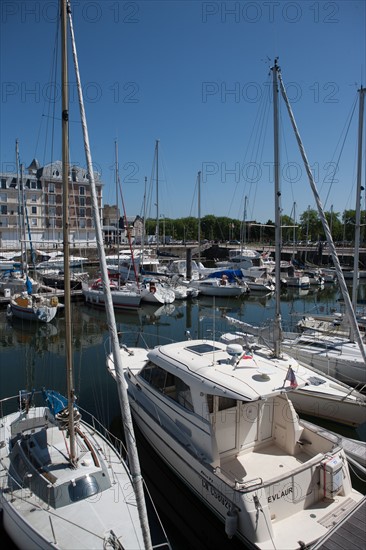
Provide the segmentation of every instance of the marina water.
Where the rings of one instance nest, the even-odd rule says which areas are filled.
[[[202,297],[192,301],[177,301],[170,305],[159,307],[144,304],[137,312],[116,313],[116,320],[121,342],[134,346],[150,346],[188,338],[219,338],[221,334],[234,329],[226,320],[226,315],[254,324],[261,325],[269,322],[274,318],[275,300],[273,295],[250,294],[240,298],[229,299]],[[0,398],[16,395],[20,389],[55,388],[65,394],[65,325],[62,310],[50,324],[40,324],[18,321],[8,322],[5,307],[0,312]],[[224,532],[224,527],[177,478],[165,465],[137,431],[138,446],[143,474],[166,529],[174,550],[217,550],[225,548],[236,549],[244,547],[236,539],[228,540]],[[107,373],[105,365],[106,354],[109,350],[108,334],[104,310],[98,310],[85,305],[82,301],[75,301],[72,310],[75,389],[81,407],[90,411],[118,436],[123,437],[116,383]],[[288,289],[281,294],[281,315],[284,328],[293,328],[297,321],[305,314],[329,312],[340,309],[340,294],[337,285],[326,285],[323,289],[297,290]],[[318,420],[319,424],[350,437],[365,440],[366,435],[365,425],[357,430]],[[9,549],[13,546],[0,526],[0,539]],[[362,303],[366,297],[366,285],[359,286],[358,299]],[[366,494],[366,485],[355,478],[356,488]]]

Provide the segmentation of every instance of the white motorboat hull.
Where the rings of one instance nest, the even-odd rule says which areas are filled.
[[[221,478],[215,476],[215,469],[208,467],[206,463],[197,459],[164,430],[161,426],[165,422],[159,410],[159,421],[155,422],[132,397],[130,402],[134,418],[144,437],[163,460],[200,500],[227,526],[228,522],[228,512],[232,502],[241,507],[242,514],[239,514],[239,527],[235,535],[246,544],[253,544],[253,539],[258,549],[273,550],[273,541],[268,538],[264,520],[258,520],[258,514],[253,502],[258,495],[264,509],[270,502],[270,514],[275,515],[275,502],[279,510],[284,507],[279,502],[282,496],[284,503],[287,497],[291,499],[292,490],[290,486],[301,492],[305,487],[313,493],[317,492],[318,486],[314,481],[313,476],[318,466],[317,459],[313,460],[313,468],[294,475],[292,470],[291,480],[278,480],[274,486],[270,485],[259,488],[255,483],[252,491],[248,490],[241,495],[242,500],[238,501],[236,492],[229,484],[225,484]],[[317,514],[310,505],[306,517],[301,515],[301,528],[293,529],[293,523],[297,515],[282,520],[274,527],[276,548],[298,549],[298,541],[307,532],[313,543],[325,534],[328,529],[312,518]],[[258,453],[254,460],[263,460],[264,467],[263,472],[268,468],[272,473],[277,467],[282,468],[285,460],[281,452],[276,456],[274,445]],[[341,505],[337,502],[328,503],[327,513],[339,514],[346,511],[347,504]],[[302,496],[297,494],[300,513],[305,497],[305,490]],[[307,493],[305,499],[316,500],[318,496]],[[293,457],[293,469],[298,468],[298,458]],[[292,468],[289,463],[285,466]]]
[[[139,348],[120,347],[132,413],[141,432],[161,458],[225,525],[225,530],[229,536],[236,536],[247,545],[265,550],[282,549],[298,549],[300,539],[308,546],[331,530],[335,516],[339,520],[358,503],[363,496],[352,488],[348,466],[344,452],[338,442],[310,431],[301,424],[289,399],[288,383],[293,379],[292,358],[284,357],[272,361],[270,351],[261,350],[250,352],[239,345],[197,340],[155,347],[149,351]],[[340,486],[328,485],[326,468],[329,462],[336,467]],[[113,355],[109,354],[107,361],[108,370],[115,376]],[[305,386],[305,380],[300,375],[296,378],[301,386]],[[330,478],[335,481],[333,468]]]

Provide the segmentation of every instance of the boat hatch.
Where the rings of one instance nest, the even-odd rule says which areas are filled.
[[[211,344],[205,343],[201,344],[199,344],[187,346],[185,349],[197,354],[202,355],[207,353],[220,352],[222,351],[222,349]]]

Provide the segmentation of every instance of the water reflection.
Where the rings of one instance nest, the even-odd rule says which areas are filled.
[[[143,305],[138,311],[116,313],[117,327],[121,340],[130,345],[147,345],[151,347],[161,343],[185,338],[188,330],[192,337],[212,338],[232,329],[224,316],[229,315],[257,325],[268,322],[274,318],[275,308],[274,294],[265,295],[252,293],[240,299],[201,297],[196,300],[175,303],[170,306]],[[54,388],[65,393],[65,320],[63,316],[57,317],[52,323],[39,325],[23,321],[8,323],[5,311],[0,311],[0,397],[16,395],[20,389],[39,389],[43,386]],[[72,303],[73,358],[75,373],[75,389],[80,405],[94,414],[115,432],[121,429],[120,410],[115,382],[107,375],[105,361],[108,348],[108,330],[105,311],[87,306],[82,302]],[[230,544],[233,549],[238,547],[237,541],[228,542],[222,526],[177,479],[153,453],[144,440],[138,440],[143,461],[144,475],[149,479],[150,487],[162,513],[163,519],[167,518],[174,550],[193,548],[216,550]],[[320,290],[302,292],[295,289],[287,289],[281,296],[281,314],[284,325],[304,314],[324,310],[339,309],[339,292],[337,286],[332,285]],[[167,495],[173,495],[172,500],[167,503]]]

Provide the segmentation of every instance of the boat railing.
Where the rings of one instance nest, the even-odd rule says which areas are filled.
[[[112,443],[120,457],[126,457],[127,453],[126,447],[120,439],[106,428],[93,414],[77,405],[78,409],[82,414],[86,424],[87,424],[95,431],[108,443]],[[18,411],[25,411],[26,405],[25,403],[21,402],[22,395],[18,394],[0,400],[0,418],[9,413],[5,410],[16,400],[18,403]],[[42,400],[42,406],[46,406],[44,403],[41,389],[33,392],[29,392],[32,398],[32,403],[28,404],[30,410],[34,408],[34,406],[40,406]],[[10,410],[14,411],[14,406],[11,406]]]
[[[235,482],[235,489],[241,491],[253,490],[254,488],[259,486],[263,486],[263,479],[260,477],[243,482],[241,482],[237,480]]]
[[[107,444],[111,442],[119,456],[125,459],[127,455],[127,448],[122,441],[114,434],[107,429],[93,414],[79,406],[78,408],[82,414],[85,422],[96,432],[98,432],[98,434]],[[85,415],[88,418],[85,421]]]

